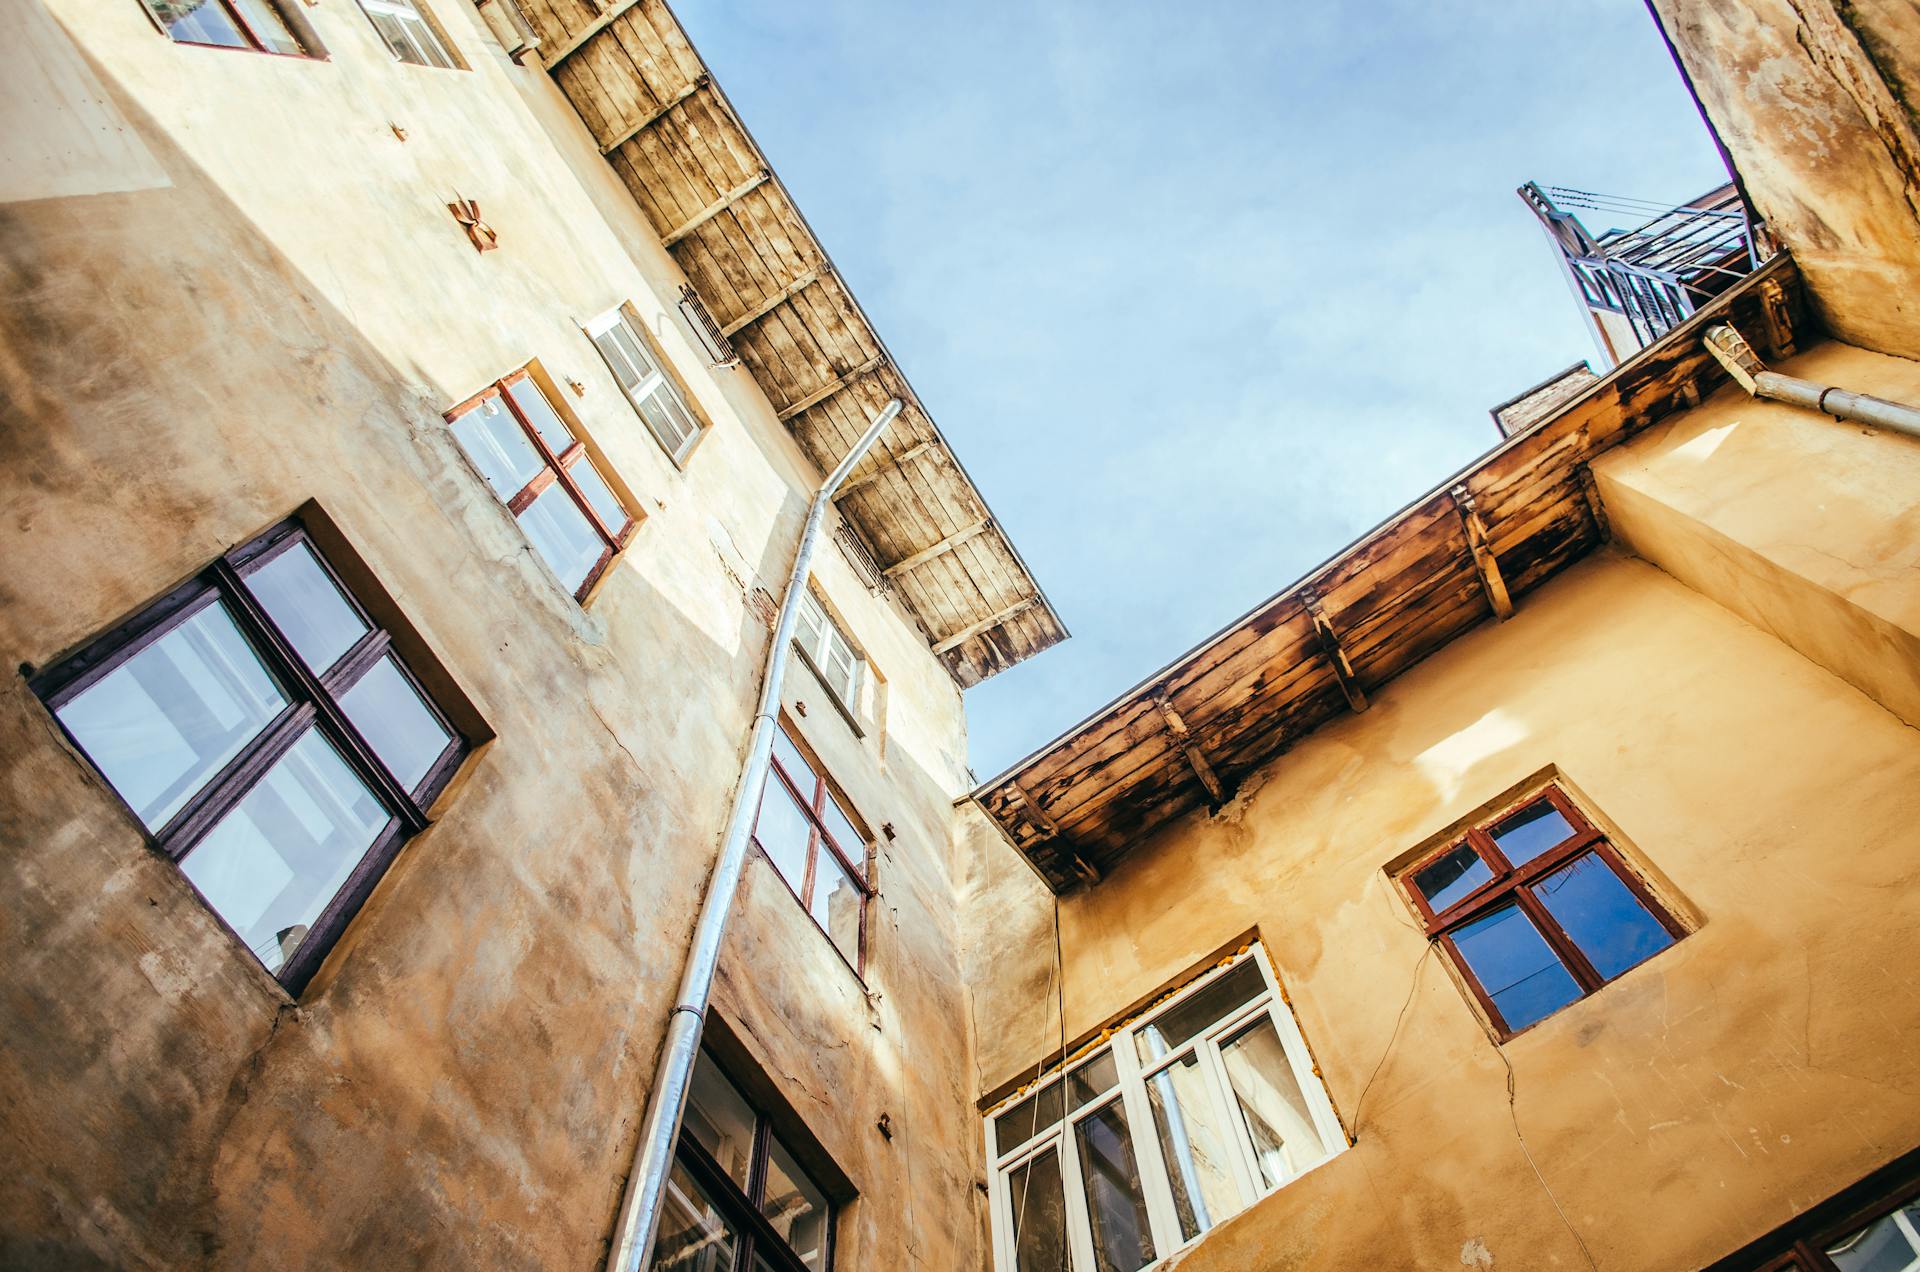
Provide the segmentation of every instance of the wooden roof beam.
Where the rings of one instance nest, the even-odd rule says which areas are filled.
[[[1322,653],[1330,665],[1351,709],[1357,713],[1367,710],[1369,703],[1336,632],[1329,621],[1318,593],[1303,587],[1298,595],[1318,637]]]
[[[950,551],[991,528],[992,519],[983,518],[952,533],[926,548],[885,567],[882,572],[890,578],[913,569]]]
[[[1027,597],[979,622],[970,625],[936,642],[932,647],[932,651],[936,656],[948,652],[969,640],[1016,617],[1039,602],[1039,595]]]
[[[626,128],[612,140],[599,146],[602,155],[608,155],[658,122],[676,107],[710,85],[710,77],[704,72],[666,101]]]
[[[1154,701],[1173,743],[1182,753],[1195,776],[1207,792],[1211,806],[1217,809],[1226,802],[1224,787],[1204,752],[1184,721],[1173,706],[1165,688],[1161,687],[1154,692]]]
[[[1055,818],[1016,781],[1009,784],[1006,790],[1007,801],[1018,810],[1038,829],[1053,854],[1065,859],[1070,869],[1084,882],[1090,885],[1099,882],[1102,876],[1098,868],[1081,854]]]
[[[551,72],[581,48],[637,6],[642,0],[618,0],[615,4],[578,32],[565,44],[544,59],[544,66]]]
[[[1576,470],[1582,493],[1600,541],[1604,543],[1611,538],[1610,524],[1603,500],[1597,488],[1590,462],[1581,462]]]
[[[770,314],[774,309],[790,300],[800,292],[820,279],[825,270],[819,266],[798,276],[780,291],[723,327],[722,334],[729,339],[742,330]]]
[[[1510,595],[1491,545],[1486,526],[1477,510],[1474,498],[1465,485],[1461,484],[1451,488],[1450,496],[1463,525],[1469,550],[1483,589],[1494,615],[1501,621],[1510,620],[1514,611]]]
[[[876,355],[863,363],[845,372],[801,399],[780,409],[777,414],[778,419],[784,422],[823,402],[846,388],[861,377],[878,369],[886,360],[884,355]]]
[[[662,245],[669,249],[771,179],[770,169],[762,168],[756,174],[724,193],[716,200],[703,208],[687,221],[662,237]]]
[[[889,459],[884,459],[866,472],[845,482],[835,494],[836,501],[846,498],[851,493],[903,468],[911,462],[935,449],[937,443],[932,440],[925,440],[910,447]]]

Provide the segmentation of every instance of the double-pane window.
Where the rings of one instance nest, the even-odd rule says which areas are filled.
[[[1323,1161],[1347,1142],[1303,1042],[1256,945],[1143,1017],[1115,1029],[1107,1042],[1004,1104],[987,1119],[996,1268],[1001,1272],[1133,1272],[1197,1240],[1212,1227]]]
[[[116,630],[34,679],[34,686],[72,740],[132,812],[156,849],[175,861],[200,894],[273,975],[298,993],[406,837],[426,826],[428,805],[454,772],[467,744],[296,521],[235,550]]]
[[[798,611],[795,640],[797,646],[828,689],[848,712],[856,714],[864,660],[810,588],[802,598]]]
[[[703,1049],[696,1064],[650,1267],[651,1272],[824,1272],[831,1266],[832,1207],[824,1191],[804,1169],[766,1120]]]
[[[583,599],[620,548],[629,540],[637,523],[605,480],[586,448],[527,371],[511,375],[447,414],[456,438],[497,497],[508,507],[537,551],[575,599]]]
[[[625,310],[617,310],[588,325],[587,330],[634,409],[676,465],[688,456],[702,428],[668,376],[660,359]]]
[[[863,970],[866,901],[871,892],[868,845],[823,774],[783,729],[776,730],[771,767],[755,825],[754,840],[791,888],[797,898],[856,973]]]
[[[171,39],[183,43],[243,49],[294,56],[313,56],[320,50],[307,47],[273,0],[145,0],[147,9]]]
[[[1401,877],[1430,932],[1454,960],[1503,1039],[1601,987],[1686,935],[1679,921],[1658,902],[1601,833],[1558,787],[1550,787],[1417,863]]]
[[[396,60],[409,64],[448,69],[459,69],[459,65],[448,48],[442,36],[414,0],[359,0],[361,7]]]

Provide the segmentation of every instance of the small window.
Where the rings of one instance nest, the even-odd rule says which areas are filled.
[[[664,369],[663,361],[626,311],[620,308],[588,325],[588,332],[632,406],[676,466],[686,459],[703,429]]]
[[[181,43],[252,50],[283,55],[313,57],[323,53],[301,17],[289,17],[275,0],[144,0],[150,14],[169,37]]]
[[[862,675],[866,662],[810,589],[801,600],[796,628],[795,642],[811,667],[842,707],[851,715],[857,716]]]
[[[155,849],[172,859],[228,927],[291,992],[299,993],[406,838],[427,826],[427,809],[467,751],[467,742],[296,520],[222,557],[201,575],[33,681],[33,686],[72,741],[127,806]]]
[[[1799,1213],[1781,1228],[1710,1265],[1705,1272],[1913,1272],[1920,1267],[1920,1151],[1914,1149],[1822,1203]]]
[[[1118,1026],[1099,1048],[1073,1059],[1062,1076],[1057,1066],[1034,1086],[1006,1101],[986,1117],[995,1262],[998,1272],[1134,1272],[1199,1239],[1205,1232],[1338,1152],[1347,1142],[1292,1016],[1270,979],[1258,944],[1141,1017]]]
[[[415,65],[448,69],[464,69],[451,51],[443,34],[415,0],[359,0],[361,7],[396,60]]]
[[[826,1193],[805,1170],[767,1121],[703,1048],[696,1062],[649,1272],[830,1272],[833,1208]]]
[[[1444,948],[1504,1040],[1587,995],[1673,944],[1687,931],[1625,864],[1618,852],[1558,787],[1549,787],[1413,865],[1400,876],[1432,937]]]
[[[844,959],[858,972],[863,972],[866,902],[872,892],[868,844],[824,776],[783,728],[776,731],[772,762],[755,827],[754,840]]]
[[[529,373],[523,369],[446,414],[456,439],[497,497],[508,507],[537,551],[576,600],[584,598],[638,524],[607,482],[584,444]]]

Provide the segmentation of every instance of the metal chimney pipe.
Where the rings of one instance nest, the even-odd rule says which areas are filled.
[[[1769,371],[1736,329],[1724,324],[1709,327],[1703,339],[1708,350],[1753,397],[1783,402],[1838,418],[1886,428],[1920,440],[1920,411],[1914,407]]]
[[[767,659],[742,775],[737,785],[720,853],[707,889],[661,1052],[606,1264],[607,1272],[640,1272],[651,1251],[725,931],[749,849],[751,834],[764,788],[799,605],[806,592],[811,563],[832,497],[858,462],[903,408],[897,397],[886,404],[813,497],[784,594]]]

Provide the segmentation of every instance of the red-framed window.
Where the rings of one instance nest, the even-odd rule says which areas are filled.
[[[1430,934],[1453,961],[1503,1040],[1602,987],[1686,935],[1686,928],[1653,894],[1605,837],[1558,786],[1548,786],[1418,861],[1399,876]]]
[[[148,11],[164,33],[178,43],[249,50],[289,56],[314,58],[324,56],[324,52],[298,19],[291,20],[274,0],[143,0]]]
[[[515,372],[445,414],[458,441],[489,486],[517,520],[533,546],[576,600],[583,600],[619,550],[629,541],[638,523],[604,477],[584,443],[527,369]]]
[[[771,769],[756,820],[754,840],[813,919],[856,973],[863,973],[868,899],[872,894],[870,846],[820,767],[808,758],[783,727],[776,730]]]
[[[1907,1272],[1920,1266],[1920,1148],[1903,1155],[1824,1202],[1797,1215],[1783,1227],[1708,1266],[1705,1272]]]

